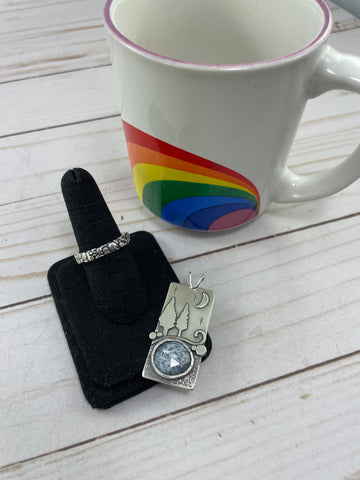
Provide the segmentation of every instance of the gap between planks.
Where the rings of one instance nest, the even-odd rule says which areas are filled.
[[[51,77],[51,81],[46,78],[34,78],[23,84],[13,83],[9,85],[4,84],[0,85],[5,101],[3,108],[7,113],[6,121],[2,127],[1,137],[6,138],[10,135],[50,128],[60,125],[73,123],[96,118],[119,114],[118,102],[115,101],[114,84],[110,78],[111,74],[111,67],[102,67],[65,74],[59,74],[55,77]],[[359,36],[360,28],[348,32],[344,31],[339,35],[330,36],[329,44],[338,49],[349,53],[358,54],[355,45]],[[46,112],[38,110],[38,106],[27,92],[31,91],[33,96],[44,95],[44,88],[47,96],[44,100],[48,107]],[[22,110],[23,114],[20,119],[14,112],[15,103],[23,102]],[[71,92],[71,98],[66,94],[61,102],[55,92],[58,90]],[[83,81],[87,84],[88,90],[79,87]],[[94,93],[94,100],[90,106],[89,99]],[[52,85],[49,91],[49,81]]]
[[[57,125],[53,125],[46,127],[42,127],[31,130],[22,131],[3,135],[0,135],[0,139],[22,135],[34,133],[42,131],[50,130],[58,128],[76,125],[92,122],[104,120],[112,118],[121,117],[121,113],[115,113],[117,114],[112,114],[104,116],[87,119]]]
[[[0,474],[7,469],[11,468],[15,469],[20,466],[42,458],[45,458],[53,454],[63,452],[101,440],[106,438],[110,438],[116,435],[128,432],[143,427],[147,427],[156,422],[185,413],[188,413],[196,409],[209,405],[214,404],[219,401],[233,397],[277,382],[329,365],[360,355],[360,349],[344,355],[343,355],[300,369],[258,383],[247,387],[242,388],[226,394],[217,396],[180,409],[169,412],[126,427],[122,428],[79,442],[42,454],[27,458],[17,462],[10,463],[0,467]]]
[[[112,63],[107,62],[97,65],[89,66],[80,68],[76,68],[54,72],[35,75],[31,75],[17,79],[5,80],[0,80],[0,85],[7,84],[29,80],[36,78],[41,78],[55,76],[59,74],[65,74],[77,72],[99,68],[107,67],[111,67]],[[332,31],[332,35],[334,35],[345,31],[349,32],[360,28],[359,26],[355,26],[344,30],[346,29]],[[33,131],[27,132],[20,132],[23,133],[29,133]],[[11,136],[11,134],[4,136]],[[28,7],[31,8],[37,8],[35,7]],[[48,128],[53,128],[52,126]],[[15,135],[20,133],[16,133]]]
[[[16,2],[10,2],[8,8],[4,10],[0,10],[0,14],[5,13],[12,12],[10,13],[16,12],[20,12],[24,10],[28,10],[32,9],[41,8],[44,4],[46,5],[50,4],[57,5],[62,4],[73,3],[77,0],[45,0],[44,3],[38,3],[37,5],[25,6],[16,5]],[[15,7],[10,6],[14,3]],[[337,8],[341,8],[339,7],[335,7],[335,9]],[[34,0],[30,1],[34,2]],[[5,6],[6,8],[6,4],[5,2]]]
[[[331,219],[309,225],[270,235],[227,246],[217,249],[204,252],[191,256],[173,260],[169,262],[172,265],[178,264],[187,261],[230,250],[252,244],[268,240],[287,235],[314,228],[359,216],[360,212],[356,212],[344,216]],[[46,299],[51,298],[52,294],[47,294],[37,297],[36,297],[6,305],[0,306],[0,311],[2,311],[30,303],[32,303]]]
[[[10,65],[9,79],[0,80],[0,84],[58,74],[73,72],[110,65],[108,48],[105,43],[105,32],[101,15],[103,5],[100,1],[96,7],[92,6],[96,24],[92,24],[90,20],[78,14],[79,27],[65,34],[65,38],[61,40],[54,57],[52,58],[50,52],[43,58],[33,62],[27,63],[25,47],[18,46],[19,52],[14,52],[21,72],[13,72],[14,78],[10,73],[15,65]],[[46,26],[42,22],[33,24],[33,17],[26,18],[26,12],[35,8],[40,12],[43,7],[53,8],[52,17],[67,17],[67,12],[60,7],[69,3],[78,3],[73,1],[68,2],[64,1],[60,2],[52,1],[44,5],[40,3],[36,6],[1,10],[0,15],[4,16],[6,25],[7,21],[6,16],[16,14],[21,15],[21,10],[25,11],[25,18],[30,27],[25,30],[34,30],[37,34],[39,40],[44,39],[48,35],[52,42],[59,35],[59,31],[52,31],[53,23],[49,23],[50,32],[46,31]],[[334,25],[332,33],[346,32],[359,28],[359,21],[348,12],[328,2],[333,15]],[[94,28],[101,31],[101,35],[95,38],[95,52],[90,49],[84,52],[81,47],[87,43],[86,36],[78,38],[72,42],[78,44],[71,56],[63,56],[73,35],[78,35],[81,29]],[[41,42],[33,48],[35,56],[41,54]],[[5,53],[5,58],[11,58],[11,53]],[[12,41],[5,41],[4,45],[11,45]],[[80,60],[80,65],[74,64],[76,60]],[[86,1],[82,11],[86,11]],[[35,64],[40,63],[39,69]],[[46,70],[53,70],[46,74]],[[81,25],[85,20],[85,26]],[[26,70],[30,68],[31,72]]]
[[[41,78],[55,76],[59,74],[65,74],[77,72],[87,70],[91,70],[99,68],[108,67],[112,66],[112,64],[107,62],[99,65],[90,66],[65,70],[60,71],[56,72],[46,73],[24,77],[18,79],[4,80],[0,80],[0,85],[7,84],[29,80],[36,78]],[[349,31],[360,27],[355,27],[347,30],[345,31]],[[338,32],[333,32],[336,33],[342,32],[340,31]]]
[[[26,80],[30,80],[36,78],[52,77],[56,75],[68,73],[81,72],[84,70],[92,70],[95,68],[111,67],[113,63],[106,62],[99,65],[95,65],[88,67],[76,68],[72,68],[67,70],[63,70],[56,72],[46,73],[42,73],[38,75],[30,75],[26,77],[19,78],[15,78],[10,80],[0,80],[0,85],[5,85],[9,83],[21,82]],[[360,28],[359,26],[355,26],[347,29],[337,30],[333,31],[331,35],[334,35],[338,33],[347,32],[351,32],[352,30],[356,30]],[[24,133],[30,133],[28,132],[21,132]],[[11,136],[10,134],[5,136]],[[17,135],[19,134],[14,134]]]

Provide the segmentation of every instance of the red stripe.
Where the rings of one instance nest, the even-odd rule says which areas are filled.
[[[127,142],[129,157],[132,168],[137,164],[149,164],[155,166],[165,167],[172,169],[212,178],[212,179],[229,182],[235,185],[237,185],[249,191],[248,185],[244,182],[231,175],[227,175],[221,172],[215,172],[211,169],[197,165],[197,164],[187,162],[177,158],[171,157],[165,154],[131,142]]]
[[[228,168],[181,149],[170,144],[162,141],[142,131],[122,120],[126,139],[127,142],[134,143],[179,159],[184,161],[214,170],[231,176],[245,183],[257,198],[259,196],[256,188],[252,182],[240,174]],[[135,164],[141,161],[131,160]]]

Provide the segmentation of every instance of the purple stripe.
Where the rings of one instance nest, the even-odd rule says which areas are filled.
[[[124,45],[148,58],[151,58],[162,63],[171,64],[175,66],[192,69],[217,70],[255,69],[274,65],[288,59],[292,59],[301,56],[310,50],[314,48],[324,40],[331,31],[332,25],[331,17],[329,8],[324,0],[315,0],[323,11],[324,17],[324,22],[323,27],[318,35],[312,42],[301,49],[287,55],[273,59],[250,63],[238,64],[210,64],[190,62],[184,61],[161,55],[146,49],[135,43],[123,35],[115,26],[111,18],[110,11],[111,5],[114,0],[106,0],[104,11],[104,18],[105,24],[113,35],[123,43]]]

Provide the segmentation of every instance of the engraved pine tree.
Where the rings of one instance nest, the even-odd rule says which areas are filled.
[[[181,336],[182,332],[186,330],[188,328],[189,320],[189,305],[187,302],[180,314],[176,322],[176,326],[178,329],[178,336]]]
[[[173,296],[162,312],[159,318],[158,325],[162,327],[163,331],[162,332],[164,336],[167,335],[168,331],[175,326],[176,322],[176,316],[177,316],[175,308],[175,299]]]

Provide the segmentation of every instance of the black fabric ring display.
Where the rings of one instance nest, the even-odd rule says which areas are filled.
[[[108,408],[153,386],[155,382],[142,378],[141,373],[150,344],[149,334],[156,326],[170,282],[178,282],[177,277],[155,239],[149,232],[141,231],[131,234],[131,241],[124,247],[89,263],[77,264],[74,256],[63,259],[53,265],[48,272],[48,279],[55,303],[86,399],[94,408]],[[79,251],[83,252],[104,244],[120,236],[120,232],[92,176],[85,170],[77,168],[65,173],[62,180],[62,191],[77,242]],[[211,340],[208,335],[206,343],[208,355],[211,350]]]

